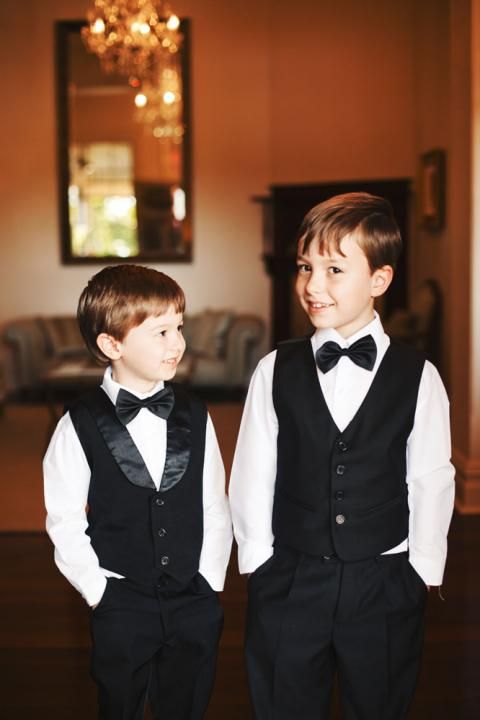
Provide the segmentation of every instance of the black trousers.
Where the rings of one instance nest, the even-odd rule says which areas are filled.
[[[186,589],[176,591],[137,585],[127,580],[109,578],[102,601],[91,614],[92,652],[92,675],[98,686],[99,720],[139,720],[144,717],[147,694],[156,720],[201,720],[205,714],[214,680],[218,644],[223,624],[223,613],[217,595],[201,575],[197,574]]]
[[[344,563],[333,557],[328,559],[303,555],[284,548],[276,548],[273,556],[250,576],[246,640],[246,656],[249,685],[256,720],[325,720],[330,717],[332,688],[335,672],[338,677],[342,715],[343,720],[400,720],[406,718],[416,685],[423,643],[424,612],[427,588],[409,562],[407,554],[385,555],[355,563]]]

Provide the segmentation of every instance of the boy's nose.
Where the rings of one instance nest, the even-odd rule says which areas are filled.
[[[308,280],[306,284],[306,290],[310,293],[318,293],[324,290],[325,286],[324,280],[321,274],[312,272],[310,275]]]
[[[172,341],[171,348],[182,352],[185,347],[185,340],[183,336],[179,331],[174,337]]]

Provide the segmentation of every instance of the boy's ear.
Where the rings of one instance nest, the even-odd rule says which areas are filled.
[[[372,297],[378,297],[384,294],[392,282],[394,273],[393,269],[390,265],[386,265],[375,270],[372,275],[372,286],[371,284],[372,292],[371,291]]]
[[[104,355],[111,360],[117,360],[122,356],[121,347],[121,343],[112,336],[105,333],[101,333],[96,340],[97,345]]]

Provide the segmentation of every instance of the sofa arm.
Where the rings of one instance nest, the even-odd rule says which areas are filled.
[[[260,317],[252,315],[239,315],[235,317],[229,331],[226,345],[225,368],[225,384],[230,387],[247,387],[251,376],[260,356],[261,343],[265,333],[265,324]]]
[[[48,363],[48,351],[46,346],[45,337],[36,318],[23,318],[10,323],[5,326],[2,333],[2,339],[5,350],[9,357],[8,363],[12,376],[9,380],[8,384],[13,390],[31,388],[37,384]]]

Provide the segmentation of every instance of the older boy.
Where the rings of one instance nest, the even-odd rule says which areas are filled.
[[[363,193],[339,195],[315,207],[307,214],[299,233],[296,292],[315,329],[313,337],[285,343],[261,361],[253,377],[243,416],[232,472],[230,497],[241,572],[250,574],[246,649],[249,684],[257,720],[317,720],[329,717],[333,676],[338,674],[342,713],[345,720],[398,720],[405,718],[414,692],[422,648],[423,618],[428,585],[441,585],[446,555],[446,537],[453,506],[453,469],[451,463],[447,397],[436,369],[413,349],[389,342],[373,304],[389,287],[401,245],[400,235],[388,201]]]
[[[225,495],[224,469],[212,424],[204,405],[177,386],[169,385],[186,347],[181,328],[185,302],[183,291],[171,278],[150,268],[122,265],[103,269],[89,281],[79,300],[78,321],[88,349],[96,359],[107,365],[102,385],[76,402],[60,420],[44,459],[47,530],[55,546],[55,560],[60,570],[91,606],[92,673],[99,690],[99,717],[103,720],[137,720],[143,715],[147,692],[156,718],[199,720],[203,717],[211,691],[223,618],[216,592],[222,589],[231,546],[231,523]]]

